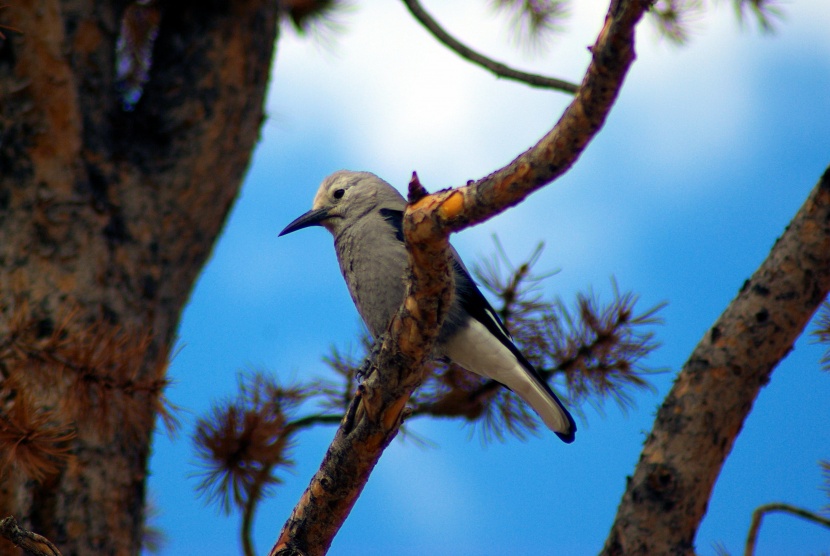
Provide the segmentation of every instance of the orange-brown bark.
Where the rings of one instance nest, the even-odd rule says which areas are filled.
[[[695,536],[720,470],[761,388],[768,382],[775,367],[788,353],[830,290],[830,172],[829,168],[760,267],[742,287],[737,296],[698,344],[676,379],[673,387],[661,407],[634,474],[629,481],[603,554],[693,554]]]
[[[181,309],[235,198],[263,117],[262,106],[276,30],[276,5],[261,0],[162,3],[149,81],[135,111],[124,111],[115,85],[116,39],[125,3],[100,0],[35,0],[13,3],[3,15],[19,31],[0,41],[0,416],[10,432],[13,424],[28,434],[15,448],[49,472],[38,478],[37,468],[8,456],[10,446],[0,446],[5,466],[0,474],[0,516],[15,515],[25,528],[38,531],[68,554],[132,554],[139,553],[149,441],[165,380],[165,365]],[[0,543],[0,553],[13,549]]]

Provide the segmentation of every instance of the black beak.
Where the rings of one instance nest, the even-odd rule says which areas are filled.
[[[317,225],[321,225],[322,221],[329,217],[327,208],[312,210],[302,215],[293,221],[280,232],[278,237],[298,230],[304,228]]]

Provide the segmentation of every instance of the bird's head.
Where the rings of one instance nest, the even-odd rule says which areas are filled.
[[[324,227],[336,236],[341,230],[372,211],[381,208],[392,208],[402,211],[406,203],[402,196],[390,185],[372,173],[341,170],[325,178],[321,184],[313,200],[312,209],[289,224],[279,235],[281,236],[309,226],[319,225]]]

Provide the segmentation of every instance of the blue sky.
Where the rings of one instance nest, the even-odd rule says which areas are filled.
[[[638,58],[606,125],[570,173],[519,206],[452,239],[468,264],[491,253],[495,233],[514,262],[526,257],[540,240],[547,245],[537,269],[561,271],[545,283],[545,294],[569,300],[589,287],[608,300],[612,275],[622,288],[640,294],[642,309],[666,300],[665,324],[655,330],[662,346],[647,363],[670,371],[654,378],[655,392],[635,392],[637,408],[624,412],[609,404],[601,414],[587,405],[575,444],[565,445],[552,434],[484,446],[459,422],[420,420],[412,428],[436,443],[431,449],[396,440],[388,449],[332,547],[331,554],[594,554],[602,547],[656,409],[691,350],[765,256],[830,161],[830,9],[824,0],[806,0],[785,5],[786,19],[773,37],[740,26],[724,2],[695,22],[691,44],[679,49],[659,39],[647,21],[638,38]],[[181,348],[171,366],[170,400],[185,409],[177,438],[158,433],[151,462],[150,495],[162,512],[154,522],[168,534],[164,555],[239,554],[239,516],[222,516],[195,496],[196,461],[190,438],[194,421],[216,401],[234,394],[239,369],[265,368],[285,382],[326,373],[321,359],[333,345],[344,351],[356,346],[361,326],[338,270],[329,234],[313,228],[277,240],[277,232],[308,208],[321,178],[340,168],[373,171],[403,190],[413,169],[429,189],[460,185],[504,165],[536,141],[557,120],[569,97],[499,80],[444,50],[413,21],[401,3],[364,0],[343,17],[344,31],[321,43],[286,34],[279,41],[267,107],[269,115],[237,205],[184,313],[179,332]],[[698,554],[714,554],[713,542],[741,554],[752,509],[766,502],[784,501],[816,510],[829,503],[822,491],[818,459],[830,459],[830,374],[817,369],[823,350],[804,337],[763,390],[720,476],[697,539]],[[575,2],[567,33],[545,53],[532,56],[511,44],[505,19],[495,17],[481,0],[425,3],[435,17],[460,38],[492,56],[526,69],[579,81],[607,6],[595,0]],[[295,450],[296,469],[261,509],[255,526],[257,551],[266,553],[317,466],[335,430],[329,427],[303,433]],[[788,517],[772,515],[763,526],[757,554],[813,554],[830,549],[830,532]]]

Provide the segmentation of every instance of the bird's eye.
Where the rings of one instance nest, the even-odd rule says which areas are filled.
[[[343,196],[345,192],[345,190],[343,189],[338,189],[334,191],[333,195],[334,199],[341,199]]]

